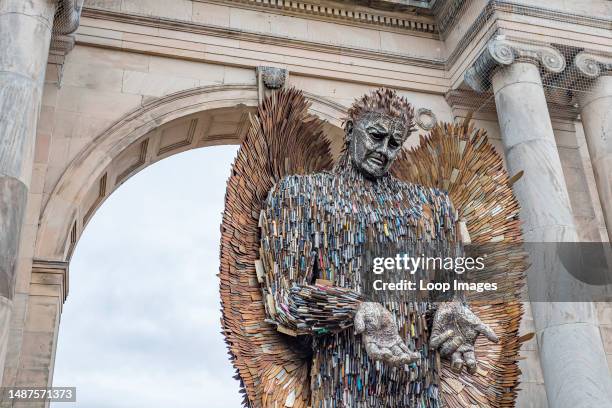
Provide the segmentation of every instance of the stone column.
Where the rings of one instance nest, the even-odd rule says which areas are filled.
[[[529,291],[548,403],[550,408],[601,407],[612,407],[612,387],[593,302],[560,302],[572,289],[581,285],[566,270],[558,255],[555,243],[578,241],[567,190],[543,88],[541,74],[558,73],[565,69],[565,59],[554,47],[511,41],[500,35],[489,42],[485,50],[466,74],[466,82],[479,92],[493,88],[503,144],[510,175],[524,170],[524,177],[512,187],[520,203],[525,242],[540,243],[530,246],[530,261],[532,265],[528,274]]]
[[[583,81],[587,82],[586,92],[575,91],[579,104],[581,117],[590,158],[593,168],[597,189],[600,200],[609,239],[612,241],[612,57],[602,56],[581,51],[574,59],[574,66]]]
[[[14,287],[17,256],[21,225],[23,220],[31,172],[34,142],[48,52],[57,0],[0,0],[0,384],[5,359],[7,338]]]

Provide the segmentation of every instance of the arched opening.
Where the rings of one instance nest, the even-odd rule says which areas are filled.
[[[157,99],[126,115],[115,124],[92,140],[69,165],[45,203],[36,240],[35,258],[47,261],[69,261],[75,246],[87,223],[106,198],[118,187],[132,176],[153,163],[181,152],[201,147],[230,144],[238,144],[248,128],[248,114],[255,112],[258,101],[257,87],[242,85],[224,85],[202,87],[179,92]],[[338,152],[342,143],[341,123],[345,108],[327,99],[306,93],[312,105],[311,112],[327,121],[326,134],[329,138],[334,151]]]
[[[96,212],[115,190],[125,183],[133,176],[149,166],[178,153],[203,147],[238,144],[248,128],[248,116],[255,111],[258,100],[256,87],[240,85],[226,85],[198,88],[180,92],[155,100],[130,113],[92,140],[70,164],[45,202],[36,241],[35,264],[41,271],[56,264],[67,269],[80,238]],[[345,111],[344,107],[319,97],[306,94],[312,104],[310,112],[328,121],[326,133],[332,143],[332,149],[338,152],[342,143],[341,121]],[[210,262],[202,262],[200,273],[214,277],[218,268]],[[214,176],[206,169],[199,172],[197,180],[205,181]],[[107,292],[115,283],[110,279],[105,281],[107,287],[98,289],[102,293]],[[81,272],[78,268],[70,272],[72,277],[77,273],[90,273],[86,264]],[[219,223],[201,227],[217,233]],[[191,182],[191,189],[205,189],[202,183]],[[114,256],[110,253],[105,255],[104,262],[112,261]],[[170,175],[176,180],[181,181],[181,173]],[[53,372],[54,356],[50,362],[49,373]],[[55,340],[59,327],[59,318],[55,325]],[[135,226],[124,224],[123,229],[129,230]],[[222,179],[224,183],[229,172],[228,168]],[[218,284],[215,277],[213,289],[217,290]],[[170,292],[167,296],[181,296]],[[141,200],[140,205],[146,205],[146,200]],[[179,214],[187,219],[190,214]],[[64,287],[68,286],[66,273]],[[219,251],[215,250],[215,263]],[[172,279],[168,275],[160,279]],[[53,349],[58,345],[54,340]],[[194,362],[199,356],[193,356]]]
[[[236,407],[240,405],[239,384],[233,377],[234,371],[227,357],[226,345],[218,323],[221,317],[218,283],[220,223],[224,204],[225,182],[238,146],[226,146],[190,150],[155,163],[127,181],[110,196],[90,220],[74,251],[71,261],[71,294],[64,306],[58,340],[54,380],[56,386],[68,385],[77,387],[79,405],[96,407],[170,406],[199,407],[205,389],[207,405],[212,408]]]

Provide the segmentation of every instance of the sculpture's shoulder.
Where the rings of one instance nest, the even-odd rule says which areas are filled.
[[[408,197],[417,197],[421,204],[430,206],[433,211],[438,211],[454,213],[454,208],[449,194],[447,191],[440,189],[403,181],[391,176],[388,181],[388,183],[391,189],[402,193],[403,196]]]
[[[316,197],[320,197],[323,192],[331,192],[337,181],[333,174],[329,172],[319,172],[305,175],[289,175],[284,177],[273,185],[268,195],[268,203],[272,200],[297,199],[303,204],[307,201],[309,201]]]
[[[451,200],[448,192],[444,190],[433,187],[426,186],[401,180],[393,176],[389,176],[387,182],[391,189],[419,195],[424,200],[430,201],[433,200],[438,199]]]

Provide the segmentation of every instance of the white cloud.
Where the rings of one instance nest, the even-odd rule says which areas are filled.
[[[236,150],[233,145],[189,151],[154,164],[129,180],[109,197],[92,219],[79,242],[71,263],[69,296],[63,311],[54,376],[54,386],[77,386],[77,406],[95,407],[197,407],[224,408],[239,407],[241,399],[220,330],[219,318],[218,271],[219,228],[226,182]],[[53,407],[67,408],[70,404],[62,403]]]

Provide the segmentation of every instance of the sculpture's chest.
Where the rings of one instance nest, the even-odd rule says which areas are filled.
[[[393,242],[436,239],[441,234],[443,226],[449,222],[450,209],[446,206],[444,200],[438,200],[432,195],[431,190],[418,186],[364,186],[359,184],[345,188],[333,188],[336,194],[321,195],[321,199],[316,203],[316,217],[324,222],[323,228],[333,234],[349,238],[353,235],[357,243],[372,242]]]
[[[327,179],[325,183],[313,183],[317,187],[309,191],[302,190],[294,207],[302,208],[304,213],[295,213],[293,217],[299,225],[299,219],[304,220],[298,236],[309,236],[311,240],[306,241],[316,253],[315,264],[321,278],[332,281],[338,286],[360,287],[360,276],[369,263],[368,256],[382,256],[386,253],[393,254],[399,251],[411,253],[421,253],[424,247],[447,240],[450,235],[447,227],[452,225],[450,203],[446,194],[425,187],[396,182],[377,185],[362,183],[343,183],[341,179]],[[311,249],[304,248],[306,252]]]

